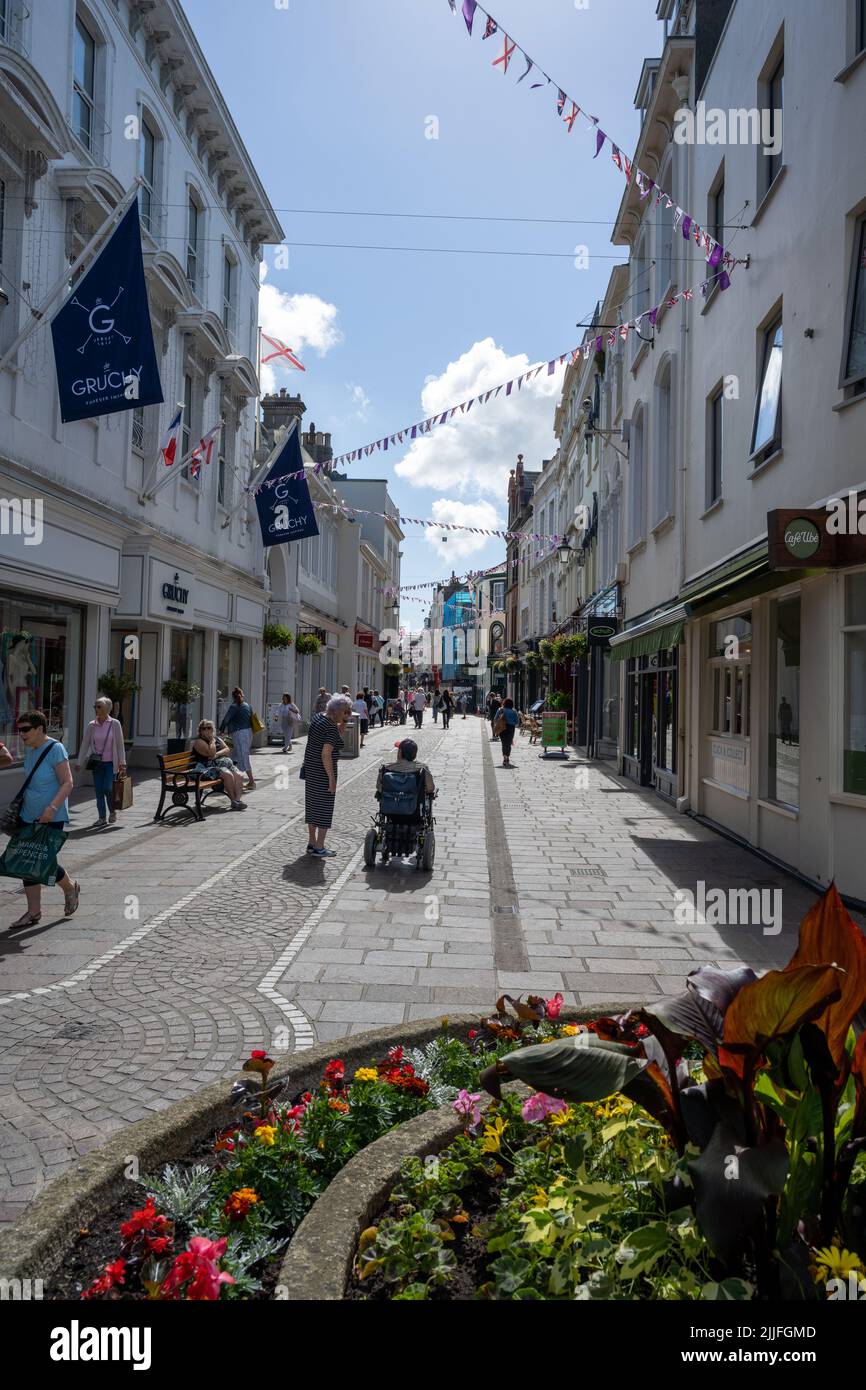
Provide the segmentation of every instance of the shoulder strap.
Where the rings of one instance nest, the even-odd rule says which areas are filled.
[[[23,799],[25,792],[37,770],[50,750],[58,742],[55,740],[49,740],[21,787],[15,799]]]

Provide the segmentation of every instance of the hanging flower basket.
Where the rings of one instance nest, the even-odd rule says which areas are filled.
[[[307,655],[316,655],[320,650],[322,645],[320,640],[315,634],[309,633],[298,633],[295,644],[297,654],[302,656]]]
[[[539,643],[539,654],[544,662],[548,662],[554,659],[553,654],[554,644],[550,639],[544,638]]]
[[[264,646],[270,650],[286,650],[294,644],[295,638],[290,629],[278,623],[268,623],[264,625],[262,638]]]
[[[525,664],[528,669],[535,671],[539,670],[545,665],[545,660],[540,652],[530,652],[525,659]]]

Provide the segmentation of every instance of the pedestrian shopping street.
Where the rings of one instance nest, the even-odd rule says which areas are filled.
[[[512,770],[502,769],[500,751],[481,718],[456,719],[445,732],[427,713],[418,745],[436,780],[436,861],[429,875],[399,861],[366,872],[362,855],[377,770],[404,729],[373,730],[359,759],[341,763],[330,861],[307,857],[300,769],[303,741],[287,756],[266,748],[252,757],[258,784],[242,817],[212,804],[202,825],[185,818],[154,826],[158,781],[137,778],[134,806],[110,829],[94,831],[90,796],[75,806],[64,858],[82,886],[80,910],[65,921],[60,890],[46,890],[42,923],[0,940],[0,1182],[0,1217],[12,1222],[44,1184],[119,1127],[195,1093],[206,1082],[233,1078],[251,1049],[261,1047],[276,1055],[382,1025],[429,1017],[489,1013],[500,993],[561,992],[569,1003],[628,1005],[677,991],[698,964],[746,962],[762,971],[790,958],[797,924],[815,895],[785,874],[596,763],[550,755],[518,736]],[[675,892],[701,882],[716,888],[781,889],[785,929],[773,937],[758,927],[677,923]],[[12,879],[0,887],[2,921],[18,916],[22,900]]]

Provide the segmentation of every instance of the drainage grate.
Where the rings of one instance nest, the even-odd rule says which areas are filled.
[[[75,1040],[79,1040],[93,1035],[96,1031],[96,1025],[79,1022],[73,1022],[66,1025],[54,1035],[56,1039]]]
[[[495,914],[510,914],[512,915],[517,913],[517,908],[514,906],[510,906],[494,905],[491,911]]]
[[[599,867],[593,866],[570,866],[572,872],[579,876],[605,877],[605,871]]]

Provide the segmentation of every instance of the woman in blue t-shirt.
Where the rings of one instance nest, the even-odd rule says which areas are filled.
[[[18,730],[26,748],[23,761],[25,777],[33,773],[24,793],[20,819],[23,824],[40,823],[64,828],[69,820],[67,797],[74,787],[67,750],[59,741],[47,738],[47,717],[42,711],[34,710],[21,715]],[[41,919],[41,884],[25,878],[24,883],[28,910],[10,926],[12,931],[37,925]],[[71,916],[79,906],[80,886],[58,863],[56,882],[63,890],[65,897],[65,916]]]

